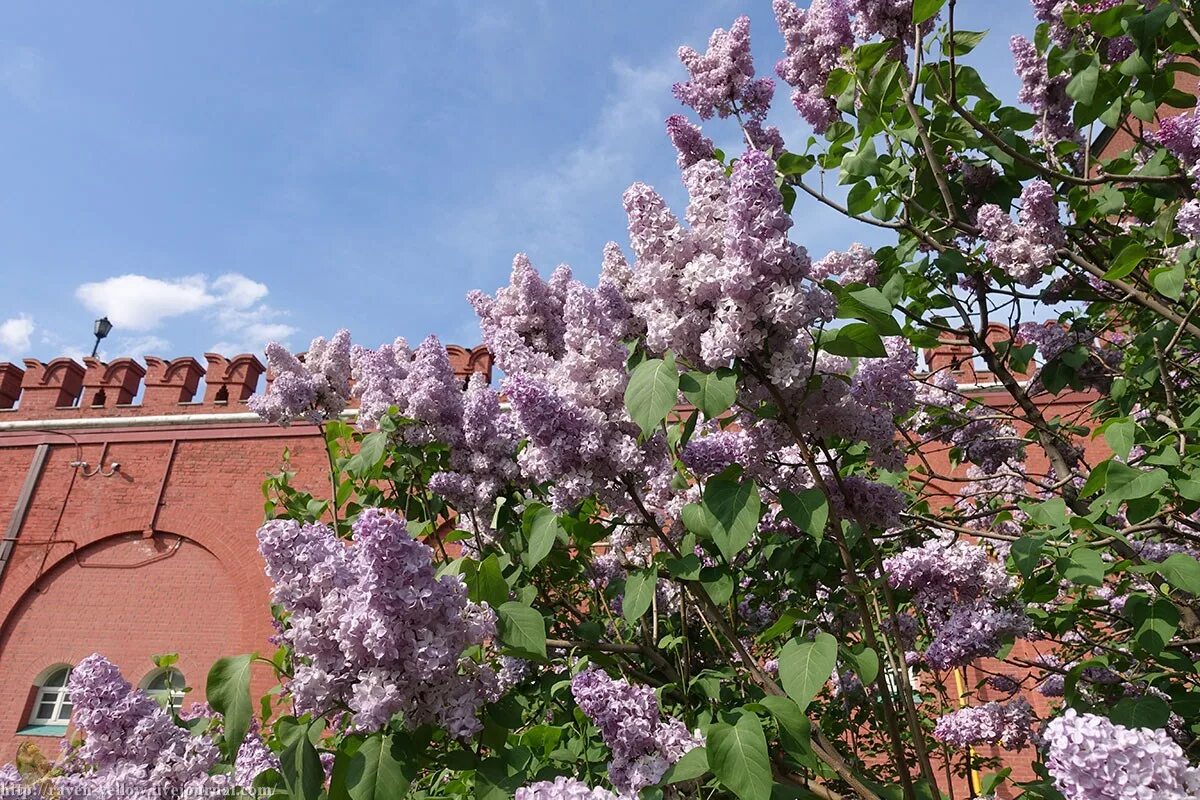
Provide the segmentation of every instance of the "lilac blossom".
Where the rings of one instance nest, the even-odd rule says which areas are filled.
[[[706,435],[698,435],[689,440],[682,450],[680,457],[685,466],[698,476],[709,476],[717,474],[744,458],[745,444],[743,435],[738,431],[715,431]]]
[[[366,431],[374,428],[391,407],[401,407],[405,405],[404,386],[412,356],[406,340],[398,337],[393,343],[384,345],[375,351],[357,344],[351,350],[353,393],[359,400],[358,426]]]
[[[1033,710],[1026,699],[1018,697],[1004,703],[992,702],[976,707],[968,707],[941,717],[937,721],[933,734],[936,739],[959,748],[964,748],[984,744],[997,744],[1007,750],[1020,750],[1029,743],[1032,734]]]
[[[583,713],[600,729],[602,737],[612,753],[612,759],[609,765],[609,780],[621,794],[635,796],[643,788],[658,782],[668,767],[689,751],[704,744],[699,737],[688,732],[681,721],[673,718],[663,720],[653,688],[633,685],[623,680],[614,680],[601,670],[590,668],[572,678],[572,694]]]
[[[1018,99],[1030,107],[1038,118],[1032,132],[1034,137],[1050,145],[1060,141],[1077,141],[1081,135],[1071,119],[1072,102],[1066,91],[1069,75],[1049,76],[1046,61],[1031,42],[1019,35],[1014,35],[1009,42],[1014,59],[1014,70],[1021,82]]]
[[[715,150],[712,140],[704,136],[700,128],[692,124],[682,115],[676,114],[667,118],[666,123],[668,136],[678,152],[677,162],[680,169],[684,169],[700,161],[713,158],[715,154]]]
[[[833,251],[813,264],[812,273],[813,280],[821,280],[837,276],[838,281],[843,284],[860,283],[871,285],[875,283],[878,267],[872,250],[856,242],[845,252]]]
[[[45,794],[39,785],[27,783],[23,778],[15,765],[10,763],[0,767],[0,796],[14,800],[44,800]]]
[[[170,715],[143,691],[133,688],[110,661],[96,653],[84,659],[73,669],[67,687],[73,706],[73,723],[82,740],[77,746],[69,745],[61,776],[54,778],[54,788],[61,797],[76,794],[101,797],[121,795],[176,796],[194,793],[224,794],[230,788],[227,776],[208,775],[219,759],[219,750],[208,738],[193,735],[177,725]]]
[[[790,0],[774,0],[773,7],[780,30],[785,40],[785,55],[776,66],[776,74],[793,88],[792,101],[798,112],[819,134],[823,134],[838,115],[835,100],[826,94],[826,86],[831,72],[843,64],[843,52],[853,46],[854,40],[845,0],[814,0],[807,10],[800,9]]]
[[[1200,161],[1200,114],[1189,112],[1163,119],[1157,130],[1146,134],[1149,140],[1165,148],[1174,155],[1189,172],[1194,174]]]
[[[995,204],[985,204],[978,209],[977,218],[988,258],[1001,270],[1023,285],[1031,286],[1039,280],[1044,270],[1055,262],[1057,249],[1063,246],[1065,240],[1052,187],[1039,179],[1028,182],[1022,190],[1018,225]]]
[[[285,426],[298,418],[314,422],[337,418],[346,407],[350,395],[351,359],[350,333],[346,330],[341,330],[328,342],[322,336],[312,340],[308,352],[299,358],[278,342],[271,342],[266,347],[268,365],[275,374],[265,393],[252,396],[247,405],[265,420]]]
[[[273,519],[260,528],[258,536],[269,579],[273,581],[272,599],[290,614],[283,637],[299,657],[289,688],[297,713],[323,713],[342,703],[351,710],[353,726],[360,730],[377,730],[399,713],[410,727],[435,721],[457,737],[471,736],[481,728],[475,712],[495,695],[495,674],[461,655],[466,648],[481,644],[495,633],[495,613],[468,601],[460,576],[435,577],[431,549],[410,537],[402,520],[391,512],[368,508],[353,522],[354,542],[347,545],[325,526]]]
[[[956,606],[946,621],[939,626],[933,640],[924,655],[925,662],[936,669],[947,669],[964,666],[981,657],[994,655],[1006,640],[1026,636],[1031,631],[1031,621],[1021,610],[996,605],[986,601],[977,601],[973,603]]]
[[[710,119],[714,114],[724,118],[741,111],[754,119],[761,119],[768,111],[773,91],[773,82],[766,78],[755,78],[752,56],[750,50],[750,19],[742,15],[735,20],[728,31],[718,28],[711,35],[707,50],[703,55],[688,47],[681,47],[678,52],[679,58],[689,72],[690,80],[675,84],[672,91],[680,102],[694,109],[702,119]]]
[[[1043,733],[1046,750],[1046,766],[1058,790],[1069,800],[1183,800],[1200,795],[1200,770],[1190,765],[1183,751],[1164,730],[1144,728],[1127,728],[1095,714],[1082,714],[1069,707],[1061,716],[1050,721]]]
[[[860,39],[866,40],[876,36],[897,41],[909,46],[914,45],[915,37],[913,29],[913,0],[848,0],[847,7],[854,16],[853,29],[856,36]],[[936,22],[936,17],[922,24],[922,28],[929,28]]]
[[[1182,205],[1176,215],[1176,227],[1180,232],[1194,242],[1200,242],[1200,200],[1192,199]]]
[[[516,790],[515,800],[619,800],[619,796],[603,788],[590,788],[585,784],[573,778],[558,776],[552,781],[539,781]]]
[[[916,404],[916,384],[911,375],[917,365],[915,350],[901,337],[889,337],[885,342],[888,357],[865,360],[854,374],[851,391],[854,397],[868,407],[886,410],[895,416],[902,416],[913,410]]]
[[[236,755],[234,766],[233,779],[236,786],[246,789],[252,788],[255,779],[262,773],[268,770],[280,770],[280,759],[267,747],[260,734],[255,730],[251,730],[241,744]]]

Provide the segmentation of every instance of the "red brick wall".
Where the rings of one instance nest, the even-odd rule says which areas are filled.
[[[218,657],[251,652],[272,653],[268,589],[254,535],[263,518],[262,480],[281,467],[284,449],[290,450],[296,486],[323,497],[328,487],[327,463],[318,427],[304,423],[285,428],[224,415],[245,414],[244,398],[255,392],[264,369],[251,355],[229,359],[209,354],[207,371],[190,358],[166,362],[148,357],[148,375],[136,361],[25,363],[25,369],[0,363],[0,533],[11,524],[25,477],[41,443],[50,447],[9,560],[0,575],[0,763],[12,760],[30,711],[31,685],[45,668],[57,663],[75,663],[95,651],[106,655],[136,684],[152,669],[151,655],[179,652],[179,668],[192,688],[184,703],[203,700],[207,670]],[[490,372],[490,353],[451,347],[449,353],[458,373]],[[256,697],[274,684],[268,667],[256,671]],[[128,419],[173,416],[179,421],[164,425]],[[101,466],[107,474],[113,461],[121,464],[115,475],[86,475]],[[52,428],[80,420],[95,421],[88,428]],[[36,741],[56,752],[56,741],[40,736]],[[141,403],[130,404],[144,381]],[[201,376],[207,386],[202,396],[196,390]],[[228,400],[217,400],[223,387]]]

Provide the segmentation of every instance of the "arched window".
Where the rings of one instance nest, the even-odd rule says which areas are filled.
[[[68,665],[58,665],[47,670],[36,684],[37,692],[29,720],[29,725],[45,725],[64,726],[69,723],[72,707],[67,688],[68,679],[72,668]]]
[[[183,674],[178,670],[171,667],[156,670],[147,675],[142,681],[141,688],[158,702],[163,707],[177,712],[181,709],[184,696],[186,684]]]

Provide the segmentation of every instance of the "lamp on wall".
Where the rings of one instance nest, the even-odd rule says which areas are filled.
[[[109,334],[113,326],[106,316],[95,321],[94,326],[94,333],[96,340],[91,356],[95,358],[101,341]]]

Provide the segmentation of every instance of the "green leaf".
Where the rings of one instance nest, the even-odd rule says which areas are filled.
[[[1135,423],[1127,419],[1119,419],[1111,421],[1104,426],[1104,438],[1116,455],[1123,459],[1127,460],[1133,445],[1135,430]]]
[[[1062,498],[1055,497],[1043,502],[1036,503],[1022,504],[1022,508],[1034,522],[1047,527],[1058,528],[1066,525],[1067,515],[1067,508],[1065,502]]]
[[[501,604],[497,610],[499,618],[499,635],[504,644],[519,655],[546,660],[546,641],[545,624],[542,615],[530,606],[511,601]]]
[[[376,431],[362,438],[359,450],[346,462],[346,471],[355,477],[366,477],[372,474],[375,469],[383,460],[387,442],[387,434],[381,431]]]
[[[803,756],[811,753],[811,723],[794,701],[786,697],[767,695],[759,701],[772,715],[778,724],[781,741],[785,750],[795,756]]]
[[[919,24],[931,18],[940,11],[946,0],[914,0],[913,5],[913,20],[914,24]]]
[[[472,580],[467,581],[468,585],[469,597],[473,602],[487,602],[493,609],[497,608],[507,600],[510,591],[502,573],[498,558],[495,554],[491,554],[479,565]]]
[[[1066,92],[1071,98],[1084,105],[1088,105],[1093,102],[1100,75],[1100,66],[1097,59],[1093,59],[1086,68],[1074,75],[1066,86]]]
[[[322,794],[325,776],[319,755],[306,730],[301,735],[295,736],[280,754],[280,773],[291,797],[295,800],[317,800]]]
[[[1109,460],[1105,480],[1105,497],[1112,502],[1132,500],[1150,495],[1165,485],[1169,478],[1168,472],[1160,468],[1144,471],[1130,467],[1120,462]]]
[[[1071,553],[1069,558],[1064,562],[1063,575],[1067,580],[1079,585],[1102,586],[1105,574],[1105,564],[1099,552],[1086,548],[1078,548]]]
[[[1014,564],[1023,576],[1027,579],[1031,577],[1040,562],[1042,551],[1046,541],[1046,537],[1040,536],[1030,536],[1026,535],[1013,542],[1010,551]]]
[[[873,140],[869,139],[855,152],[847,155],[842,161],[843,183],[846,177],[853,178],[862,178],[879,173],[878,155]]]
[[[632,420],[639,425],[643,434],[648,434],[656,428],[676,405],[679,387],[679,375],[673,354],[668,351],[662,359],[650,359],[639,364],[631,373],[625,394],[625,404]]]
[[[784,689],[803,711],[830,678],[836,665],[837,643],[833,636],[821,631],[812,642],[799,642],[793,638],[779,652],[779,674]]]
[[[720,476],[710,480],[705,487],[703,497],[703,506],[715,523],[711,531],[714,542],[728,562],[732,562],[736,556],[749,542],[757,528],[761,507],[761,502],[756,485],[750,481],[742,482],[729,477]]]
[[[773,781],[765,736],[760,722],[754,713],[743,713],[734,726],[719,722],[709,727],[706,738],[706,750],[710,767],[723,786],[729,789],[741,800],[769,800]]]
[[[887,357],[886,349],[879,335],[870,324],[860,322],[848,324],[835,330],[823,333],[819,344],[820,348],[834,355],[840,355],[848,357]]]
[[[1108,271],[1102,276],[1104,280],[1116,280],[1124,277],[1131,273],[1140,263],[1144,259],[1148,252],[1144,245],[1138,242],[1132,242],[1123,248],[1114,260]]]
[[[729,368],[719,368],[711,373],[692,371],[682,374],[679,378],[679,386],[685,397],[709,419],[718,417],[731,407],[736,397],[737,374]]]
[[[860,643],[850,650],[844,651],[854,670],[865,685],[870,685],[878,677],[880,664],[879,658],[875,650]]]
[[[1144,728],[1157,729],[1165,727],[1171,714],[1171,708],[1166,702],[1159,698],[1151,695],[1147,695],[1136,698],[1125,698],[1119,701],[1114,705],[1109,713],[1109,718],[1115,723],[1128,728]]]
[[[1156,290],[1169,298],[1178,299],[1183,290],[1186,274],[1184,265],[1182,261],[1176,261],[1171,264],[1153,269],[1149,274],[1150,281]]]
[[[1125,605],[1124,613],[1130,620],[1134,628],[1134,642],[1142,650],[1151,655],[1159,654],[1175,634],[1179,620],[1178,612],[1170,601],[1165,598],[1158,598],[1152,601],[1146,594],[1135,594],[1129,598]]]
[[[543,506],[535,512],[530,525],[527,550],[523,555],[523,560],[528,567],[532,568],[542,561],[551,551],[561,529],[558,522],[558,517],[552,509]]]
[[[809,488],[796,493],[784,490],[779,496],[780,504],[787,518],[801,530],[812,536],[818,542],[822,541],[829,514],[828,501],[823,491],[818,488]]]
[[[1175,553],[1159,564],[1157,570],[1171,586],[1194,595],[1200,596],[1200,563],[1192,556],[1182,553]]]
[[[977,31],[956,30],[953,35],[952,40],[953,51],[956,56],[962,56],[967,54],[974,50],[986,37],[987,31]]]
[[[703,505],[691,503],[684,506],[681,512],[681,519],[686,529],[701,539],[713,539],[712,531],[716,527],[716,523],[711,514]]]
[[[880,290],[871,287],[844,292],[839,292],[837,316],[842,319],[850,318],[863,320],[871,325],[877,333],[883,336],[892,336],[901,334],[901,328],[892,315],[893,307]]]
[[[659,782],[660,787],[698,778],[709,772],[709,766],[706,748],[702,746],[688,751],[683,757],[668,768]]]
[[[656,570],[652,569],[631,571],[628,575],[625,582],[625,591],[622,603],[622,614],[627,621],[633,623],[642,617],[651,605],[657,583]]]
[[[228,755],[236,754],[250,726],[252,710],[250,690],[251,664],[255,655],[247,654],[218,659],[208,673],[205,692],[207,701],[224,719],[224,748]]]
[[[725,604],[732,595],[734,587],[734,580],[726,571],[719,567],[709,567],[701,570],[700,577],[702,584],[712,600],[719,606]]]
[[[344,766],[335,763],[334,775],[330,788],[330,800],[401,800],[406,797],[409,786],[418,773],[418,766],[409,741],[404,737],[393,734],[376,733],[367,739],[349,756],[339,754],[339,761],[345,761]]]

